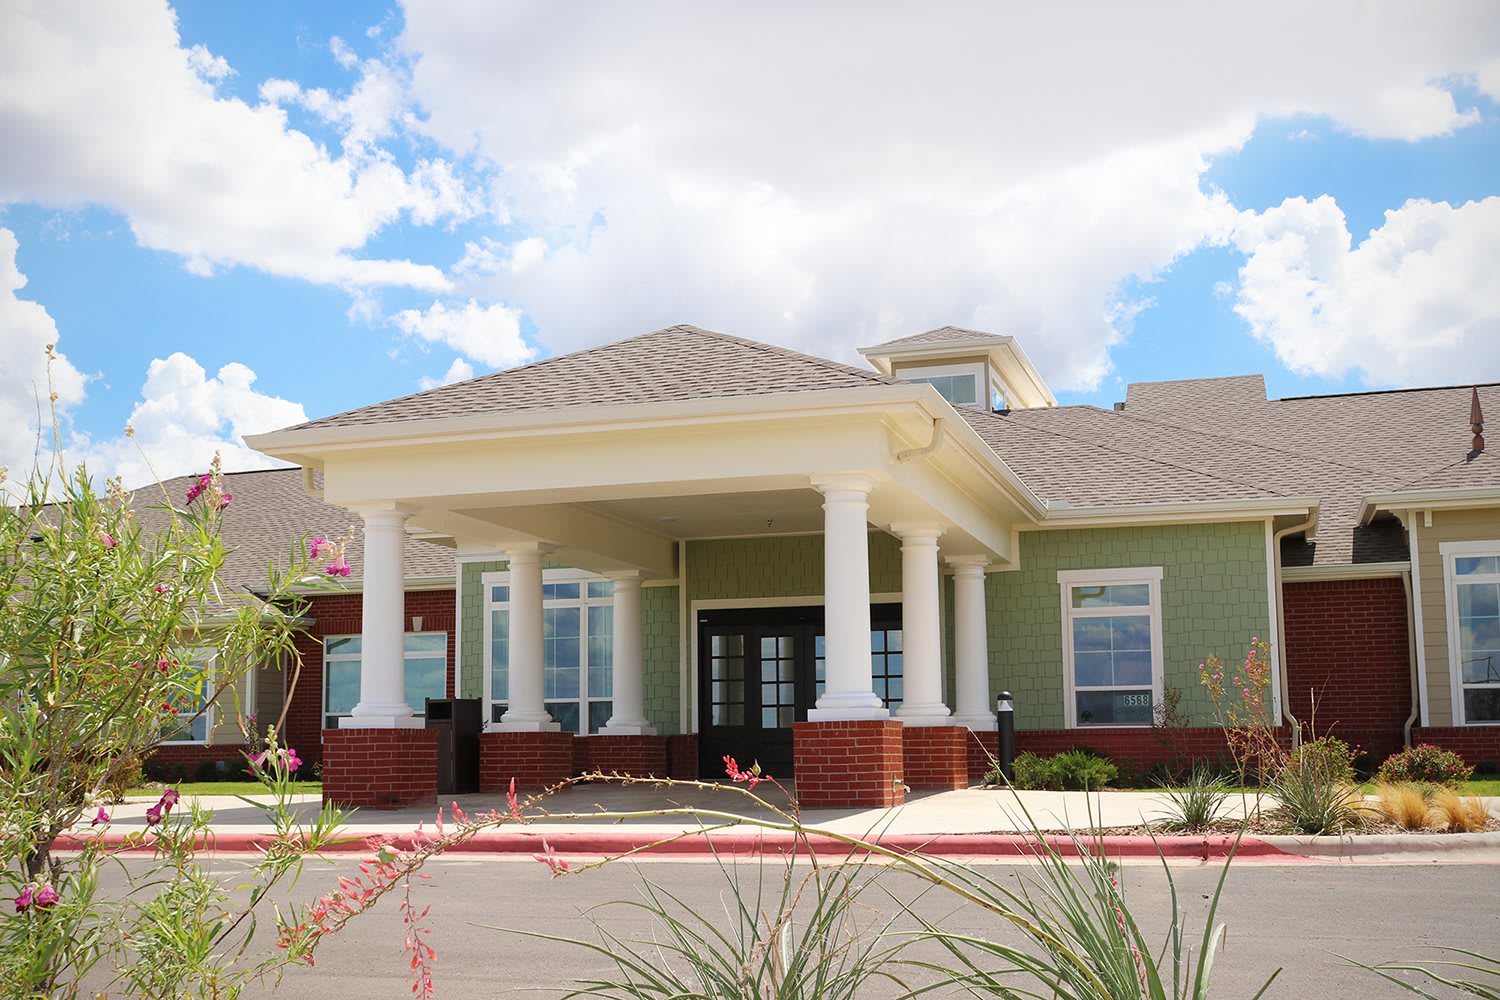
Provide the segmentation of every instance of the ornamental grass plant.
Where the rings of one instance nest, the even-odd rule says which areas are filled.
[[[1421,830],[1429,826],[1430,810],[1425,792],[1420,786],[1410,783],[1378,783],[1375,788],[1377,809],[1384,818],[1403,829],[1414,831]]]
[[[1441,824],[1442,828],[1450,832],[1479,832],[1487,829],[1493,818],[1486,803],[1481,798],[1460,796],[1457,791],[1447,788],[1441,788],[1433,792],[1431,799],[1431,818]]]
[[[1158,779],[1158,787],[1164,799],[1164,813],[1159,825],[1164,830],[1174,832],[1194,832],[1206,829],[1222,817],[1233,789],[1229,781],[1209,765],[1199,763],[1194,765],[1185,782],[1175,786],[1162,779]]]

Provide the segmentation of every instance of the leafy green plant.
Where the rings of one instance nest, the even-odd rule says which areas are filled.
[[[1014,788],[1030,790],[1058,790],[1060,785],[1050,760],[1028,751],[1017,755],[1013,763]],[[997,784],[1005,784],[997,766],[986,778],[986,783]]]
[[[1111,784],[1118,775],[1118,769],[1108,758],[1083,748],[1075,748],[1050,757],[1043,757],[1031,752],[1021,753],[1014,761],[1014,788],[1027,790],[1097,790]],[[987,783],[1004,784],[996,767],[986,778]]]
[[[1310,763],[1301,766],[1286,766],[1273,783],[1273,791],[1279,803],[1278,813],[1293,831],[1311,835],[1335,835],[1360,824],[1363,815],[1362,798],[1354,787],[1344,782],[1330,780],[1317,765]]]
[[[1302,743],[1288,758],[1287,767],[1310,769],[1327,781],[1345,784],[1354,784],[1356,776],[1354,762],[1359,752],[1339,738],[1329,735]]]
[[[1430,744],[1423,743],[1391,755],[1380,767],[1376,775],[1377,780],[1390,783],[1421,783],[1456,788],[1471,778],[1475,771],[1457,754]]]
[[[1160,826],[1165,830],[1191,832],[1205,829],[1220,818],[1232,790],[1230,783],[1210,766],[1200,763],[1194,766],[1185,783],[1177,787],[1159,784],[1164,800],[1165,814]]]

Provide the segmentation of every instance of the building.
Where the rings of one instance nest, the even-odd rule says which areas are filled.
[[[1272,697],[1288,734],[1310,724],[1384,754],[1413,738],[1443,743],[1476,760],[1500,760],[1500,467],[1482,445],[1482,406],[1500,407],[1497,385],[1268,400],[1260,376],[1137,384],[1114,410],[1059,405],[1013,339],[948,327],[863,350],[869,371],[683,325],[260,435],[251,445],[308,471],[263,473],[269,503],[309,509],[281,538],[316,520],[358,520],[357,595],[320,597],[287,730],[306,758],[318,723],[327,796],[372,807],[434,798],[435,744],[415,714],[444,648],[445,690],[484,700],[483,779],[489,788],[556,781],[584,764],[638,772],[719,775],[725,753],[795,779],[805,804],[890,805],[909,787],[958,787],[972,778],[993,738],[995,693],[1014,692],[1019,746],[1046,752],[1082,744],[1147,765],[1168,752],[1152,714],[1174,690],[1186,719],[1172,739],[1205,756],[1225,748],[1197,671],[1209,653],[1235,662],[1255,635],[1270,641],[1275,667]],[[257,503],[236,484],[236,517]]]

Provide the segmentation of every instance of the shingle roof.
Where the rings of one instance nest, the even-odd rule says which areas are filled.
[[[624,404],[735,397],[897,383],[894,378],[782,348],[684,325],[679,325],[596,347],[307,422],[287,430],[351,426],[494,413],[509,413],[588,405]]]
[[[925,344],[938,344],[946,342],[993,341],[1002,343],[1011,339],[1004,336],[952,326],[945,326],[917,334],[885,342],[874,347],[865,349],[868,353],[887,348],[913,346]]]
[[[341,540],[352,527],[355,535],[345,551],[352,573],[344,582],[356,586],[362,577],[363,549],[362,527],[358,516],[308,496],[302,487],[300,469],[280,469],[225,474],[224,487],[235,498],[224,514],[221,537],[228,551],[222,579],[229,588],[257,590],[266,584],[269,560],[285,567],[291,547],[306,533]],[[165,495],[180,505],[196,476],[173,478],[160,485],[134,491],[132,497],[138,523],[147,532],[166,524]],[[404,567],[406,578],[445,577],[455,574],[453,549],[410,537],[405,542]]]

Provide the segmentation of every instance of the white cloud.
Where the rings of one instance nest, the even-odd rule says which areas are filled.
[[[1326,195],[1311,202],[1295,197],[1263,213],[1245,213],[1236,227],[1234,242],[1249,258],[1241,270],[1236,310],[1292,371],[1338,378],[1355,369],[1367,383],[1378,385],[1454,383],[1473,379],[1474,373],[1500,371],[1500,277],[1494,265],[1500,258],[1500,196],[1455,206],[1415,200],[1385,214],[1385,223],[1355,247],[1343,214],[1334,200]]]
[[[407,334],[429,342],[441,343],[492,368],[507,368],[530,360],[534,352],[522,337],[520,326],[521,311],[500,304],[482,305],[471,298],[467,303],[452,309],[437,300],[426,310],[405,309],[392,317],[392,322]]]
[[[473,246],[455,273],[459,293],[524,309],[549,349],[564,350],[683,320],[846,358],[858,345],[952,321],[1016,335],[1057,388],[1096,385],[1138,302],[1120,300],[1121,280],[1154,278],[1185,252],[1226,238],[1231,211],[1200,183],[1212,157],[1237,149],[1265,116],[1328,116],[1336,128],[1366,136],[1405,139],[1449,134],[1475,118],[1456,105],[1444,82],[1470,77],[1500,48],[1500,24],[1483,1],[1420,6],[1356,3],[1251,5],[1205,14],[1197,4],[1093,5],[1086,13],[1045,5],[774,3],[734,9],[688,4],[596,8],[580,19],[572,9],[479,0],[407,0],[402,46],[411,64],[411,96],[429,115],[424,128],[452,149],[476,150],[501,170],[491,198],[534,243]]]
[[[124,436],[103,442],[78,441],[66,451],[70,461],[86,460],[92,471],[122,475],[128,487],[206,469],[216,450],[221,454],[225,471],[276,467],[284,464],[245,447],[242,437],[302,422],[308,419],[301,404],[258,392],[253,386],[257,374],[240,362],[222,366],[215,377],[209,377],[201,365],[188,355],[179,352],[150,363],[140,402],[134,407],[128,424],[134,429],[134,439]]]
[[[401,285],[441,292],[450,284],[439,267],[407,260],[362,258],[359,253],[373,235],[408,211],[431,221],[458,203],[429,166],[427,179],[409,177],[372,144],[390,134],[398,88],[386,70],[365,71],[347,97],[326,96],[329,116],[347,136],[344,154],[336,158],[305,134],[289,127],[281,102],[301,91],[285,82],[269,81],[262,104],[218,96],[214,85],[234,71],[224,59],[199,46],[183,48],[172,11],[163,0],[103,2],[25,0],[7,8],[0,46],[0,202],[33,201],[55,206],[101,204],[124,213],[141,245],[181,255],[194,273],[206,274],[221,266],[248,265],[279,275],[350,286]]]
[[[86,379],[60,351],[51,366],[50,381],[45,346],[58,344],[58,329],[44,306],[16,295],[28,282],[17,266],[18,241],[12,231],[0,227],[0,358],[4,358],[4,377],[0,379],[0,466],[9,466],[12,478],[20,478],[32,465],[36,452],[50,452],[52,437],[48,393],[57,392],[56,411],[65,424],[69,410],[84,399]]]
[[[419,385],[421,389],[426,390],[471,379],[475,376],[475,370],[473,366],[461,358],[455,358],[446,372],[439,379],[425,376],[419,379]]]

